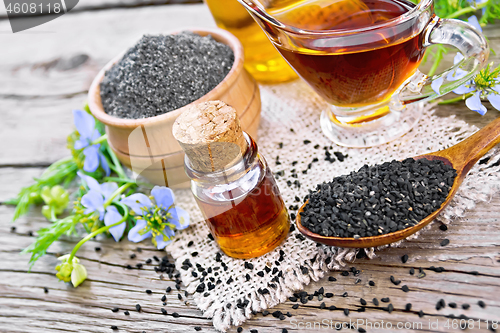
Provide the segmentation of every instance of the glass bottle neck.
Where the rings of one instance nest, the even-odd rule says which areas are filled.
[[[205,186],[221,184],[227,184],[236,181],[244,176],[258,165],[259,160],[258,155],[258,148],[255,142],[247,133],[243,132],[245,139],[247,142],[247,149],[246,151],[237,162],[224,169],[212,172],[206,172],[195,170],[192,165],[187,155],[185,157],[185,171],[189,178],[194,181],[200,186]]]

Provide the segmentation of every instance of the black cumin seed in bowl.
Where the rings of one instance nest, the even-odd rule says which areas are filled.
[[[138,43],[127,51],[121,60],[106,72],[100,86],[100,95],[105,112],[112,116],[120,118],[137,119],[157,116],[182,107],[200,98],[212,90],[224,79],[231,69],[234,61],[234,54],[230,47],[215,40],[210,36],[203,37],[192,32],[186,31],[173,35],[146,35],[141,38]]]
[[[382,235],[405,229],[413,226],[438,209],[445,200],[452,186],[457,173],[452,167],[438,160],[416,159],[409,158],[402,161],[394,161],[372,166],[365,165],[356,172],[335,178],[330,182],[317,185],[316,190],[308,195],[309,200],[300,213],[302,226],[314,233],[322,236],[359,239],[365,237]]]

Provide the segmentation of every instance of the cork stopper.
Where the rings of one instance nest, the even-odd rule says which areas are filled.
[[[191,163],[192,168],[200,172],[213,172],[223,170],[233,165],[242,158],[247,149],[247,143],[240,125],[235,109],[221,101],[209,101],[192,106],[178,117],[173,126],[173,134],[187,155]]]

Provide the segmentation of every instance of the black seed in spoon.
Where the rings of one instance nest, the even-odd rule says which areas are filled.
[[[457,172],[440,161],[435,161],[407,159],[401,162],[394,161],[371,167],[365,166],[356,172],[335,178],[330,182],[317,185],[316,191],[309,194],[309,200],[301,213],[301,223],[309,230],[322,236],[351,237],[356,236],[360,238],[385,234],[412,227],[435,210],[439,209],[446,198]],[[351,207],[353,202],[364,207],[362,210]],[[320,214],[322,208],[326,213]],[[365,207],[373,207],[372,211]]]

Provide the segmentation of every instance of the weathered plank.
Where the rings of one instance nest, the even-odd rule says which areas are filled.
[[[111,10],[119,8],[135,8],[147,6],[159,6],[177,4],[190,4],[203,2],[200,0],[84,0],[86,1],[81,1],[68,13],[72,14],[84,11]],[[0,20],[4,20],[7,19],[7,12],[6,7],[0,6]]]
[[[324,279],[307,287],[306,291],[311,292],[324,285],[326,292],[334,292],[334,298],[324,300],[327,306],[334,305],[340,309],[348,308],[352,311],[348,318],[340,311],[320,310],[316,299],[296,310],[291,309],[292,303],[288,302],[273,309],[292,313],[293,317],[281,322],[271,316],[264,317],[259,313],[243,327],[257,329],[261,332],[277,331],[269,327],[285,327],[292,330],[299,325],[313,325],[324,320],[339,322],[362,319],[373,322],[410,323],[423,323],[421,329],[406,332],[451,332],[443,326],[449,314],[464,314],[476,320],[496,320],[500,311],[500,301],[497,294],[500,289],[500,268],[498,264],[500,240],[495,232],[500,226],[500,220],[495,212],[500,209],[500,201],[497,197],[489,205],[481,205],[465,219],[452,224],[446,232],[439,230],[437,222],[422,238],[407,242],[403,248],[385,249],[373,260],[359,260],[354,264],[362,273],[358,276],[342,277],[338,271],[328,274],[337,278],[337,282],[328,282]],[[110,325],[116,325],[125,331],[135,332],[142,329],[161,330],[168,324],[169,332],[188,330],[195,325],[202,326],[204,331],[212,331],[210,322],[201,318],[201,313],[192,305],[187,306],[178,300],[176,291],[167,297],[167,312],[177,311],[181,317],[163,316],[160,312],[161,303],[159,299],[167,286],[174,287],[174,281],[160,280],[149,264],[140,269],[127,270],[125,265],[137,263],[160,253],[146,243],[141,253],[136,251],[137,245],[127,242],[116,243],[112,241],[90,242],[80,249],[78,256],[89,270],[89,280],[76,290],[56,281],[54,268],[57,255],[69,252],[76,239],[59,242],[49,249],[49,254],[36,264],[31,274],[26,273],[26,256],[19,258],[18,251],[33,240],[27,233],[47,223],[36,212],[20,220],[15,233],[10,233],[10,226],[6,222],[13,209],[0,206],[0,229],[1,257],[0,274],[1,314],[8,317],[5,324],[13,328],[18,320],[27,321],[27,327],[34,329],[59,328],[69,331],[107,331]],[[470,303],[472,309],[466,310],[446,308],[440,311],[435,310],[436,302],[442,297],[446,302]],[[390,297],[395,310],[391,315],[380,309],[385,303],[376,308],[370,301],[374,297]],[[427,277],[422,279],[409,275],[409,267],[423,267]],[[366,313],[354,312],[360,307],[360,296],[369,302]],[[129,317],[109,311],[115,306],[133,313]],[[429,319],[441,321],[440,329],[428,329]],[[403,281],[397,288],[388,279],[390,274]],[[440,274],[429,270],[431,265],[444,267],[446,271]],[[452,244],[443,248],[438,244],[443,237],[450,239]],[[401,264],[401,256],[410,252],[410,260],[405,264]],[[484,310],[476,305],[480,298],[488,305]],[[412,312],[403,311],[406,303],[413,303]],[[135,311],[135,304],[141,304],[144,310],[141,314]],[[400,287],[405,284],[411,289],[409,293],[402,292]],[[421,319],[415,314],[421,310],[428,315]],[[153,295],[146,295],[145,288],[153,289]],[[49,294],[43,294],[43,287],[49,287]],[[103,249],[99,253],[93,249],[98,245]],[[368,285],[369,280],[376,282],[374,288]],[[138,258],[130,259],[130,253],[135,253]],[[314,330],[296,329],[301,333]],[[87,319],[76,319],[84,313]],[[27,309],[37,309],[34,315]],[[51,324],[60,317],[59,324]],[[347,297],[340,297],[345,292],[349,293]]]
[[[127,10],[82,12],[64,16],[29,33],[0,35],[2,45],[23,45],[3,51],[0,69],[0,142],[17,142],[1,146],[0,165],[15,166],[0,169],[0,203],[12,196],[41,172],[43,168],[26,166],[48,164],[68,154],[65,145],[65,137],[72,129],[71,109],[83,105],[88,84],[101,66],[116,54],[134,43],[142,34],[163,32],[179,25],[214,26],[207,9],[201,5],[187,6],[161,6]],[[305,290],[312,292],[322,286],[335,297],[323,300],[327,304],[352,310],[348,318],[341,310],[331,311],[318,309],[321,303],[315,299],[293,311],[290,301],[273,309],[292,313],[293,317],[280,321],[270,316],[258,314],[245,325],[245,329],[255,328],[261,332],[276,332],[283,327],[296,332],[315,332],[313,328],[295,328],[300,320],[305,325],[326,320],[336,322],[360,319],[389,322],[395,327],[397,323],[423,323],[421,328],[403,330],[407,332],[459,332],[444,327],[448,314],[464,314],[474,319],[500,320],[500,277],[499,198],[494,198],[489,204],[481,204],[464,218],[453,223],[445,233],[437,229],[437,223],[424,237],[405,243],[404,247],[385,249],[373,260],[359,260],[354,264],[362,273],[358,276],[343,277],[337,271],[328,274],[337,278],[337,282],[328,282],[325,278],[308,286]],[[29,234],[48,224],[36,209],[16,223],[16,232],[10,233],[13,208],[0,205],[0,332],[109,332],[112,324],[127,332],[157,331],[176,332],[194,331],[193,326],[202,326],[202,332],[214,332],[211,321],[204,318],[194,305],[186,305],[177,299],[177,291],[167,297],[167,316],[160,313],[161,297],[165,288],[176,284],[165,276],[162,281],[149,264],[131,271],[125,267],[163,254],[147,242],[141,243],[142,252],[136,252],[137,245],[126,241],[116,243],[108,239],[87,242],[77,254],[89,271],[89,278],[78,290],[57,281],[54,275],[57,255],[70,252],[78,238],[65,238],[53,245],[46,256],[27,273],[28,255],[19,256],[19,251],[35,240]],[[462,104],[438,107],[437,115],[455,114],[470,123],[483,126],[498,115],[492,108],[484,118],[470,111]],[[470,303],[470,310],[446,308],[438,312],[435,308],[436,302],[442,298],[447,302]],[[373,298],[389,297],[395,309],[391,315],[376,306],[369,301]],[[488,30],[492,46],[500,53],[499,29]],[[427,277],[421,279],[408,273],[410,267],[423,267]],[[360,296],[368,301],[367,312],[358,313]],[[400,286],[394,286],[388,279],[390,274],[403,281]],[[447,270],[440,274],[429,270],[430,266],[442,266]],[[445,237],[451,240],[450,246],[440,247],[439,242]],[[411,256],[406,264],[401,263],[400,257],[407,252]],[[439,328],[429,328],[429,319],[440,322]],[[0,22],[0,31],[9,31],[8,22]],[[106,0],[88,0],[88,4],[106,4]],[[480,298],[488,305],[482,310],[476,303]],[[412,312],[403,311],[407,302],[413,303]],[[470,332],[486,332],[484,321],[481,330],[470,328]],[[406,283],[411,292],[405,293],[399,288]],[[135,304],[142,304],[142,313],[135,312]],[[114,306],[123,309],[115,314],[109,310]],[[427,315],[422,319],[416,315],[422,309]],[[176,310],[181,316],[176,319],[170,314]],[[143,292],[148,288],[154,292],[151,296]],[[125,308],[131,312],[130,317],[123,314]],[[368,285],[369,280],[376,282],[374,288]],[[107,38],[96,38],[104,31]],[[42,287],[49,287],[49,293],[45,294]],[[97,246],[103,248],[99,253],[93,249]],[[132,252],[138,257],[129,259]]]

